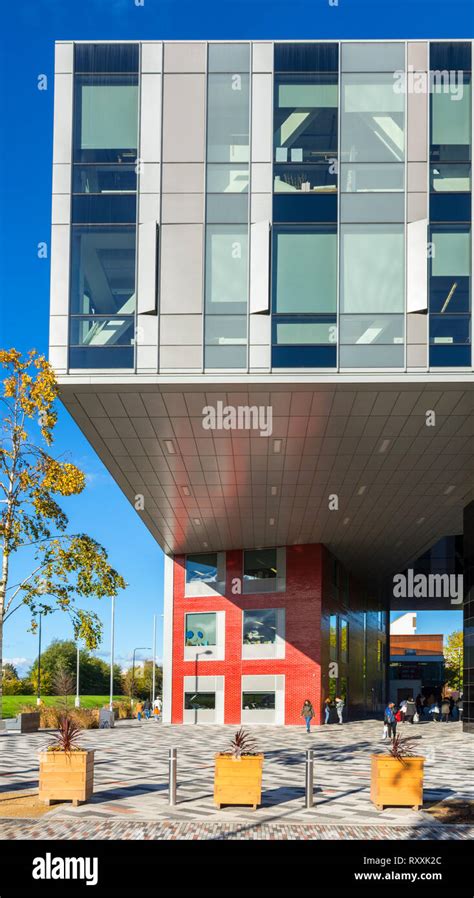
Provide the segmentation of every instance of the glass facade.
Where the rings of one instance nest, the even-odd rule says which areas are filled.
[[[217,582],[217,553],[208,553],[206,554],[194,554],[186,556],[186,583],[196,583],[200,582],[207,583]]]
[[[471,81],[471,43],[431,43],[430,48],[430,65],[432,84],[430,99],[430,207],[429,282],[429,353],[430,367],[467,367],[471,365],[471,288],[472,266],[471,235],[471,152],[472,136]],[[450,64],[449,70],[444,65],[448,60]]]
[[[337,355],[336,309],[337,305],[337,224],[338,88],[338,45],[301,44],[275,46],[274,106],[274,175],[272,279],[272,367],[335,367]]]
[[[249,645],[256,645],[275,644],[277,633],[277,613],[276,609],[259,609],[255,611],[243,611],[243,643]]]
[[[91,45],[77,44],[75,49],[72,200],[69,368],[134,368],[135,321],[136,191],[137,187],[136,164],[138,140],[138,44]]]
[[[216,637],[217,619],[215,613],[193,613],[185,615],[185,646],[216,646]]]
[[[248,260],[249,220],[250,132],[250,44],[210,44],[208,50],[206,208],[205,307],[205,345],[204,356],[206,369],[247,368]]]
[[[277,551],[275,547],[270,549],[252,550],[246,550],[244,553],[244,580],[249,580],[276,579],[278,575],[277,570]]]

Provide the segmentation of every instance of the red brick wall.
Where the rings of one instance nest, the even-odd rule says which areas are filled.
[[[183,661],[184,649],[184,614],[193,610],[206,611],[225,611],[226,634],[225,661],[199,661],[199,676],[225,676],[225,703],[224,722],[231,724],[240,723],[241,709],[241,676],[256,674],[285,674],[285,724],[302,724],[300,713],[304,698],[311,698],[316,714],[315,723],[321,723],[321,678],[320,674],[322,582],[322,547],[318,544],[287,547],[286,556],[286,592],[252,595],[232,595],[232,579],[242,577],[242,551],[232,551],[226,553],[227,575],[226,596],[185,598],[185,556],[176,556],[174,562],[172,723],[181,723],[183,719],[183,677],[195,675],[195,661]],[[247,609],[285,607],[286,627],[285,635],[286,645],[285,659],[242,660],[242,610]]]

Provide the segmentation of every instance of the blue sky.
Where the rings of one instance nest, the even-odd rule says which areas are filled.
[[[20,0],[2,4],[1,19],[0,89],[5,130],[0,144],[2,205],[0,215],[0,345],[47,351],[49,287],[49,260],[37,258],[37,243],[50,240],[51,172],[54,40],[61,39],[104,39],[381,38],[426,38],[473,37],[474,6],[470,0],[338,0],[294,0],[290,3],[279,0],[196,0],[192,2],[172,0]],[[124,664],[135,646],[151,645],[153,613],[159,615],[159,655],[161,651],[162,553],[65,411],[61,409],[57,431],[56,453],[66,453],[87,472],[89,484],[85,495],[69,500],[65,507],[74,530],[86,530],[109,549],[111,561],[122,571],[130,586],[118,602],[116,652]],[[28,632],[27,612],[20,611],[5,630],[5,653],[8,658],[31,659],[36,652],[36,641]],[[59,613],[45,621],[45,641],[70,634],[67,621]],[[109,639],[109,609],[104,602],[96,608],[105,622],[103,652],[107,658]],[[421,632],[438,631],[425,613],[418,618]],[[441,631],[454,629],[456,612],[439,624]],[[38,90],[38,77],[47,75],[48,90]],[[27,568],[27,559],[17,562],[16,574]]]

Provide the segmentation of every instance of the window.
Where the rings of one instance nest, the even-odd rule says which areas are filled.
[[[404,163],[360,163],[350,162],[341,165],[341,193],[389,193],[404,192]]]
[[[383,668],[384,660],[384,644],[381,640],[377,640],[377,668],[380,672]]]
[[[430,275],[430,364],[434,366],[448,367],[455,366],[470,366],[471,358],[470,285],[471,281],[471,239],[470,228],[465,225],[444,224],[446,225],[432,225],[430,238],[431,244]]]
[[[404,238],[402,225],[363,224],[354,224],[341,226],[341,238],[342,260],[341,270],[342,282],[341,286],[342,292],[341,300],[343,313],[402,313],[404,309]]]
[[[272,579],[276,580],[277,576],[277,551],[275,547],[270,549],[254,550],[246,550],[244,553],[244,580],[250,581],[253,580],[261,580]]]
[[[134,72],[138,71],[139,63],[139,45],[128,43],[122,44],[118,43],[106,44],[85,44],[77,43],[74,48],[75,54],[75,73],[102,73],[111,72],[115,73]]]
[[[186,583],[213,583],[217,581],[217,553],[208,553],[206,554],[195,554],[186,556]]]
[[[332,316],[322,316],[318,318],[308,316],[300,318],[279,316],[273,320],[273,343],[278,346],[285,345],[297,345],[301,346],[308,345],[329,345],[336,344],[337,338],[337,326],[336,315]]]
[[[371,74],[359,73],[342,74],[341,94],[342,100],[341,131],[341,150],[343,163],[354,160],[358,162],[401,162],[404,158],[405,132],[405,98],[403,92],[397,92],[394,88],[393,71]]]
[[[338,650],[337,633],[338,629],[337,625],[338,621],[337,619],[337,615],[331,615],[329,619],[329,651],[331,660],[337,660],[338,656]]]
[[[274,165],[274,193],[280,193],[335,193],[337,189],[337,175],[336,166],[326,162],[309,165],[300,165],[296,163]]]
[[[207,157],[209,162],[234,163],[248,162],[249,158],[249,75],[243,73],[237,74],[233,73],[225,74],[208,74],[208,118]]]
[[[369,43],[363,42],[346,42],[342,43],[341,67],[343,72],[392,72],[405,68],[405,45],[401,42],[390,42],[384,41],[379,43],[373,42]]]
[[[242,692],[242,710],[275,710],[275,692]]]
[[[115,165],[106,163],[99,165],[90,164],[86,165],[77,164],[74,166],[73,181],[73,194],[99,194],[134,193],[136,189],[137,179],[136,167],[132,165]]]
[[[206,368],[226,368],[230,367],[241,368],[246,367],[247,353],[247,318],[243,316],[219,315],[207,315],[206,320],[205,345],[205,362]]]
[[[326,313],[336,311],[337,256],[337,233],[335,228],[278,228],[274,230],[273,256],[274,313]]]
[[[194,613],[185,615],[185,646],[216,646],[216,636],[217,622],[215,613]]]
[[[274,94],[274,159],[276,163],[329,163],[331,156],[337,156],[337,119],[338,93],[337,74],[295,74],[275,75]]]
[[[377,612],[377,625],[379,630],[384,631],[385,631],[385,613],[384,611],[381,611]]]
[[[209,72],[248,72],[250,64],[250,47],[249,43],[210,43],[209,47],[208,68]]]
[[[339,621],[339,660],[344,663],[347,663],[348,659],[349,645],[349,628],[348,621],[344,618],[341,617]]]
[[[430,95],[431,109],[431,147],[430,156],[432,161],[448,162],[463,161],[470,161],[471,155],[471,74],[460,72],[459,78],[449,80],[449,72],[433,73],[433,87]]]
[[[247,310],[248,280],[248,226],[222,225],[209,225],[206,230],[206,313],[211,314],[246,314]]]
[[[276,609],[260,609],[256,611],[243,611],[243,641],[244,645],[260,645],[275,644],[277,635],[277,613]]]
[[[342,315],[340,339],[341,344],[355,345],[392,344],[404,344],[404,315]]]
[[[436,163],[431,165],[430,172],[431,181],[430,182],[431,192],[436,193],[462,193],[471,191],[471,167],[470,163],[456,163],[444,164]]]
[[[338,72],[338,54],[339,48],[337,43],[324,43],[320,44],[312,42],[313,43],[276,43],[274,47],[274,66],[275,72]]]
[[[109,162],[130,164],[135,161],[137,153],[138,103],[138,75],[75,75],[74,116],[74,162]]]
[[[199,692],[201,693],[186,692],[185,697],[184,706],[185,710],[190,710],[194,711],[201,710],[215,710],[215,693],[211,692]]]

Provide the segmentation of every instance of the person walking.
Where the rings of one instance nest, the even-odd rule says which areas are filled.
[[[420,720],[423,714],[423,697],[421,693],[418,693],[418,694],[415,700],[416,707],[416,711],[419,716]]]
[[[324,705],[324,724],[329,724],[331,705],[332,704],[331,700],[328,696],[325,700]]]
[[[408,722],[413,725],[415,713],[417,712],[417,707],[413,697],[409,697],[406,702],[405,719]]]
[[[399,708],[401,716],[400,717],[400,722],[405,722],[406,717],[407,703],[407,699],[403,699],[400,703]]]
[[[140,700],[137,704],[137,720],[140,722],[142,718],[143,708],[143,704]]]
[[[162,709],[162,702],[159,696],[157,696],[154,701],[153,705],[155,706],[153,707],[158,709],[158,713],[160,714]]]
[[[302,708],[301,715],[305,719],[306,725],[306,729],[307,733],[310,733],[310,729],[311,721],[314,716],[314,710],[311,701],[307,698],[304,703]]]
[[[449,722],[450,710],[450,705],[448,700],[445,698],[442,702],[441,707],[441,718],[442,722]]]
[[[145,717],[148,721],[149,720],[151,715],[151,703],[149,699],[146,699],[144,705],[144,709]]]
[[[387,727],[387,731],[389,738],[394,738],[396,734],[397,723],[394,710],[395,706],[394,702],[389,702],[385,708],[384,717],[384,723]]]
[[[336,710],[338,718],[338,722],[341,726],[343,723],[343,712],[345,703],[343,698],[336,696],[335,702]]]
[[[439,706],[437,701],[435,700],[431,705],[429,708],[429,715],[431,720],[437,722],[439,722],[440,712]]]

